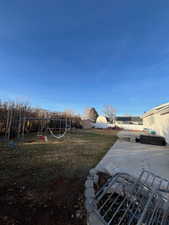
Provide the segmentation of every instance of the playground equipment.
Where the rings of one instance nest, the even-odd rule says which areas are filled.
[[[18,144],[22,142],[27,134],[32,133],[37,133],[37,137],[42,141],[47,142],[48,140],[49,135],[57,139],[61,139],[64,138],[68,131],[71,129],[72,125],[72,118],[60,116],[57,116],[53,118],[48,117],[47,119],[46,117],[40,118],[36,118],[26,117],[21,115],[16,118],[17,117],[11,116],[9,114],[9,117],[6,123],[6,131],[4,135],[5,136],[1,136],[1,142],[6,143],[8,147],[12,148],[16,148]]]
[[[63,134],[55,135],[52,130],[53,129],[49,128],[48,129],[50,133],[53,137],[58,139],[63,138],[66,134],[68,130],[65,126],[65,130]]]
[[[38,120],[41,120],[41,125],[39,129],[38,128],[37,136],[47,137],[48,133],[49,134],[53,137],[59,139],[63,138],[71,128],[72,124],[72,123],[71,119],[66,117],[67,118],[43,118]],[[36,119],[35,117],[34,121]],[[46,121],[46,123],[43,122]]]

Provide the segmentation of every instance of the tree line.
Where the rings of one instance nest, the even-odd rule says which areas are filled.
[[[0,136],[2,136],[8,139],[8,140],[12,138],[19,138],[23,136],[27,133],[42,131],[47,127],[65,127],[67,122],[73,127],[79,128],[80,126],[80,117],[75,115],[69,111],[63,112],[51,112],[47,110],[38,108],[34,108],[27,104],[8,101],[0,101]]]

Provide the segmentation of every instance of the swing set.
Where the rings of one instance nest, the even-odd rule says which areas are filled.
[[[10,116],[6,123],[6,131],[4,137],[1,138],[1,142],[5,145],[7,144],[9,148],[17,148],[18,144],[22,142],[23,142],[24,138],[25,138],[25,134],[29,134],[31,132],[37,132],[37,137],[41,140],[45,142],[49,141],[48,140],[49,135],[50,136],[59,140],[59,139],[63,139],[70,130],[71,130],[72,126],[72,118],[70,117],[64,117],[60,115],[56,116],[52,118],[50,117],[36,118],[27,117],[24,115],[17,118],[11,117]],[[33,125],[34,127],[32,131],[32,122],[34,121]],[[15,136],[14,134],[15,131]]]
[[[4,111],[1,116],[0,121],[1,129],[0,140],[0,144],[9,146],[11,148],[16,148],[17,145],[24,141],[26,134],[26,136],[32,133],[37,133],[37,135],[45,140],[45,136],[46,137],[46,141],[49,135],[53,137],[53,138],[60,139],[64,138],[68,131],[74,126],[74,122],[73,117],[67,115],[63,113],[36,113],[29,111],[28,107],[24,105],[20,105],[10,104],[5,106]],[[27,115],[31,115],[31,118],[30,116]]]
[[[71,128],[72,127],[72,123],[71,119],[66,117],[67,118],[43,118],[37,119],[41,121],[40,126],[38,130],[37,135],[42,140],[47,141],[47,136],[50,134],[53,138],[60,139],[64,138],[67,133]]]

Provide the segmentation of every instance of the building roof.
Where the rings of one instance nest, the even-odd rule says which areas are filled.
[[[147,112],[143,114],[143,118],[145,118],[152,115],[159,113],[161,114],[159,115],[164,115],[169,113],[169,101],[168,103],[162,104],[156,107],[155,107]]]

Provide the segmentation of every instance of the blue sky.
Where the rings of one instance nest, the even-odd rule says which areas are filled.
[[[118,0],[120,1],[108,0],[47,0],[0,0],[0,98],[5,99],[17,99],[30,102],[34,106],[42,107],[52,110],[56,110],[73,109],[77,112],[82,113],[85,107],[94,106],[100,113],[104,104],[112,104],[117,110],[118,114],[141,114],[145,111],[159,104],[169,101],[169,1],[145,0],[140,1],[134,0]]]

